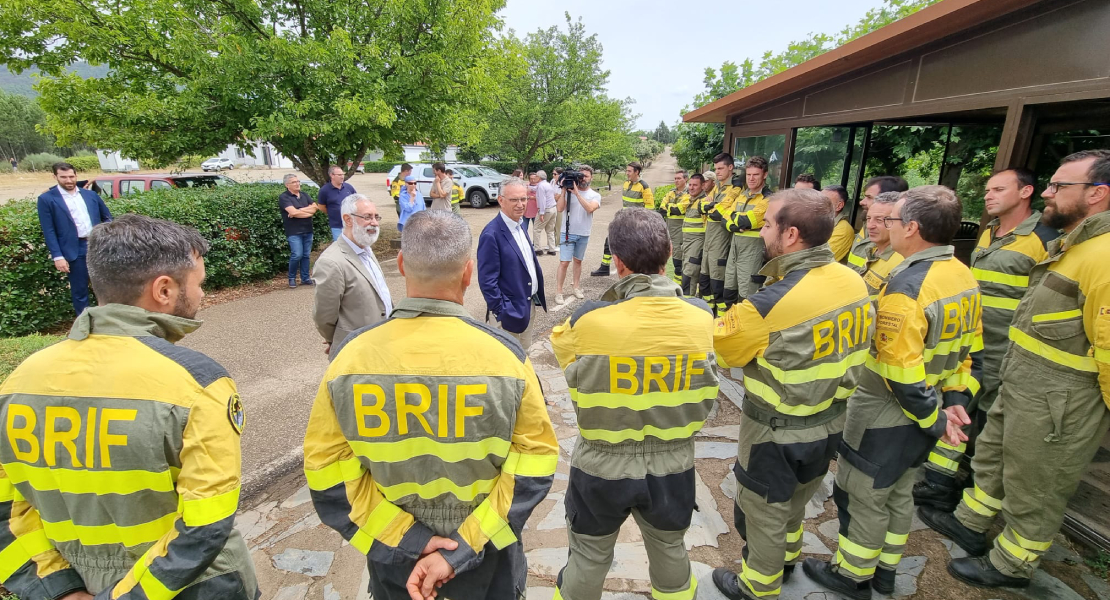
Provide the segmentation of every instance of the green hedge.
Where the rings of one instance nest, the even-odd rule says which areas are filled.
[[[364,161],[363,165],[365,173],[387,173],[394,167],[403,163],[405,161]]]
[[[18,163],[18,168],[22,171],[26,172],[30,171],[49,172],[53,164],[63,161],[63,158],[57,155],[49,153],[35,153],[27,156]]]
[[[92,156],[74,156],[66,158],[65,162],[72,164],[77,172],[85,172],[100,171],[100,166],[99,159],[94,155]]]
[[[289,252],[276,199],[285,188],[280,185],[247,184],[227,187],[159,190],[108,202],[112,214],[139,213],[196,227],[212,246],[205,260],[207,273],[206,288],[220,288],[268,278],[287,269]],[[34,201],[13,201],[0,207],[0,337],[11,337],[50,329],[73,318],[66,276],[55,269],[44,244]],[[326,214],[320,213],[314,219],[315,243],[319,246],[331,240]]]

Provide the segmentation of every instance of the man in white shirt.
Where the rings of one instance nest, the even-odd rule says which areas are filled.
[[[546,308],[542,272],[527,234],[522,225],[523,216],[528,199],[527,183],[518,178],[512,178],[502,184],[498,201],[501,209],[497,216],[488,223],[479,238],[477,257],[479,285],[487,303],[487,316],[492,313],[505,331],[515,336],[526,350],[531,343],[531,328],[535,306]]]
[[[316,283],[313,316],[317,329],[324,338],[325,352],[330,355],[331,348],[340,344],[351,334],[378,323],[387,318],[393,308],[392,298],[381,268],[372,251],[372,245],[378,240],[380,216],[374,204],[365,195],[355,193],[348,196],[342,201],[341,216],[344,226],[340,237],[320,255],[313,269],[313,278]]]
[[[93,227],[102,222],[112,221],[111,214],[104,202],[95,192],[77,187],[75,168],[68,163],[60,162],[51,167],[58,185],[39,196],[37,203],[38,216],[46,245],[56,269],[68,275],[72,304],[76,314],[80,315],[88,305],[89,280],[86,262],[87,238]]]
[[[533,236],[537,255],[545,252],[554,256],[558,245],[556,229],[558,218],[557,203],[555,199],[555,189],[547,180],[547,175],[545,171],[541,170],[535,173],[536,185],[537,217],[533,228],[534,234]]]
[[[582,265],[592,227],[593,214],[600,206],[601,196],[590,187],[593,174],[592,167],[583,164],[578,170],[582,173],[583,178],[569,195],[566,189],[561,187],[556,193],[557,210],[564,214],[562,229],[557,234],[560,246],[560,263],[557,273],[556,304],[564,304],[563,286],[569,265],[573,258],[573,294],[580,299],[584,299],[584,295],[580,287]]]

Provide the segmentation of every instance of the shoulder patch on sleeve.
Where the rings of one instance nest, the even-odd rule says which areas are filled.
[[[895,334],[901,332],[905,319],[905,315],[886,311],[878,311],[876,318],[876,329],[882,331],[887,331]]]
[[[202,353],[191,349],[175,345],[161,338],[154,336],[142,336],[135,339],[184,368],[203,389],[214,382],[229,375],[227,371],[216,361]]]
[[[245,414],[239,393],[233,393],[228,401],[228,414],[229,420],[237,433],[241,435],[245,424]]]

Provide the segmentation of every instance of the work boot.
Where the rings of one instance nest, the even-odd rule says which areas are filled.
[[[935,531],[944,535],[950,539],[972,556],[984,556],[988,551],[990,546],[985,534],[970,530],[959,521],[952,512],[944,512],[930,506],[919,506],[918,514],[923,522]]]
[[[896,571],[882,568],[876,568],[875,574],[870,581],[871,587],[875,592],[887,595],[892,595],[894,591],[895,587]]]
[[[961,498],[961,490],[957,487],[955,478],[926,469],[924,479],[913,486],[913,499],[916,506],[929,506],[948,513],[954,512]]]
[[[590,275],[594,277],[602,277],[610,275],[610,265],[606,264],[601,264],[598,269],[591,272]]]
[[[833,571],[831,563],[810,557],[805,559],[803,563],[803,570],[813,581],[830,590],[852,600],[870,600],[872,596],[871,581],[857,582]]]
[[[719,591],[723,595],[731,600],[756,600],[742,588],[736,574],[727,568],[719,567],[712,572],[712,579],[715,586]]]
[[[784,565],[783,573],[782,578],[782,584],[788,582],[795,570],[797,564],[792,564],[788,565]]]
[[[987,556],[954,559],[950,561],[947,568],[948,572],[956,579],[971,586],[982,588],[992,588],[1005,587],[1020,588],[1029,587],[1030,579],[1011,577],[1006,575],[995,568]]]

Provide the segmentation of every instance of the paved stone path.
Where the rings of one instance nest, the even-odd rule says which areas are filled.
[[[254,507],[241,512],[236,523],[250,546],[265,600],[369,599],[365,558],[317,519],[302,475],[295,474],[273,484]],[[732,500],[737,484],[731,473],[744,390],[732,380],[723,379],[717,408],[697,438],[697,512],[686,538],[699,584],[697,599],[723,600],[711,582],[710,572],[718,565],[738,569],[742,543],[732,524]],[[1110,585],[1092,574],[1064,538],[1059,536],[1028,591],[977,590],[958,583],[945,573],[946,561],[963,553],[915,519],[914,530],[898,572],[894,598],[949,599],[1110,599]],[[540,340],[529,350],[544,391],[561,450],[557,474],[549,496],[539,505],[528,522],[523,536],[529,563],[529,600],[551,600],[555,578],[567,559],[564,500],[569,471],[568,461],[577,437],[576,421],[565,379],[556,364],[549,341]],[[630,518],[619,534],[615,560],[606,583],[605,600],[645,600],[650,597],[647,560],[639,531]],[[807,507],[803,555],[829,558],[836,547],[838,523],[832,499],[832,472]],[[836,596],[815,585],[799,568],[781,591],[785,600],[833,600]]]

